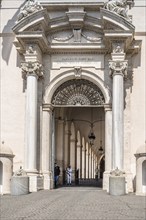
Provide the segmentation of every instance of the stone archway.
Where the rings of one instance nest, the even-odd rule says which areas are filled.
[[[53,169],[53,165],[52,157],[56,160],[59,162],[62,172],[65,168],[64,164],[63,159],[63,155],[61,152],[59,158],[55,158],[55,154],[52,156],[54,147],[56,148],[57,143],[56,140],[58,140],[59,145],[63,153],[64,141],[65,138],[65,143],[69,144],[68,140],[71,133],[69,125],[67,130],[65,129],[64,122],[66,126],[67,120],[72,120],[67,118],[66,109],[68,108],[72,108],[74,107],[77,111],[77,108],[81,107],[89,109],[89,107],[94,107],[96,112],[97,110],[95,109],[101,107],[105,118],[105,114],[106,116],[107,131],[111,125],[110,119],[112,118],[108,115],[111,115],[111,108],[108,109],[110,101],[111,100],[109,95],[110,93],[104,85],[101,79],[97,76],[97,77],[88,71],[82,73],[82,78],[76,79],[74,77],[74,73],[70,71],[65,73],[64,74],[64,79],[57,77],[51,82],[46,91],[44,97],[43,113],[45,122],[42,122],[49,125],[48,130],[48,133],[50,128],[52,131],[52,121],[58,120],[60,132],[54,128],[53,132],[54,136],[53,135],[54,141],[52,137],[47,139],[51,140],[48,146],[46,144],[48,141],[43,140],[43,145],[44,152],[48,152],[48,150],[45,150],[49,145],[52,152],[48,157],[48,160],[52,161],[52,165],[51,165],[50,169]],[[82,176],[87,177],[85,176],[91,177],[95,176],[95,172],[96,166],[96,158],[90,148],[88,150],[88,154],[90,154],[90,158],[88,155],[83,156],[86,151],[87,145],[87,138],[83,144],[83,148],[81,154],[84,158],[81,162],[82,166],[81,168],[82,172]],[[108,138],[111,142],[111,137],[108,132],[105,138],[105,146],[108,142],[108,150],[111,154],[111,147]],[[107,167],[111,168],[110,167],[111,158],[108,154],[108,163]],[[81,140],[89,135],[86,132],[86,135],[82,134],[81,136]],[[55,133],[62,135],[55,140]],[[54,108],[60,109],[60,113],[54,112]],[[76,148],[76,139],[74,139],[74,145]],[[88,120],[92,120],[91,119],[88,114]],[[85,117],[83,120],[87,119],[86,115]],[[46,122],[45,117],[48,117]],[[66,131],[64,136],[63,131]],[[77,138],[77,133],[74,137]],[[52,111],[54,116],[52,118]],[[67,149],[66,145],[64,149]],[[66,158],[65,161],[69,161]],[[88,161],[88,166],[86,162],[86,161]],[[104,109],[106,110],[104,114]]]

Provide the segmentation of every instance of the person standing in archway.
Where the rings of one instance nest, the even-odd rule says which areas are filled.
[[[56,164],[58,163],[55,163],[54,168],[54,185],[56,189],[57,185],[60,173],[60,167]]]
[[[67,185],[71,185],[72,177],[72,169],[70,165],[69,165],[66,171],[67,175]]]

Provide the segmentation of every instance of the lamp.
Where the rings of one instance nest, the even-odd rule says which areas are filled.
[[[96,137],[93,130],[93,110],[91,107],[91,129],[88,136],[90,145],[93,146],[94,145],[94,141]]]
[[[98,148],[99,154],[103,154],[103,150],[104,152],[102,145],[102,119],[101,117],[100,130],[101,136],[100,145],[99,150]]]
[[[90,145],[93,146],[94,145],[94,141],[96,137],[93,130],[93,123],[91,123],[91,128],[90,132],[88,136]]]
[[[101,154],[102,154],[104,150],[103,151],[102,145],[102,141],[100,141],[100,146],[98,150],[100,155]]]

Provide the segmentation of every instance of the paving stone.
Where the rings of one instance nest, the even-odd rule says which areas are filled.
[[[108,194],[104,191],[99,188],[95,187],[64,187],[48,191],[49,190],[42,190],[36,193],[31,193],[26,195],[16,196],[7,195],[1,196],[1,220],[87,220],[85,219],[92,220],[146,220],[146,201],[145,197],[141,196],[136,196],[135,194],[131,194],[122,196],[112,196]]]

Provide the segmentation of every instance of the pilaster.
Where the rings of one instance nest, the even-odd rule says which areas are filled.
[[[41,162],[42,161],[41,167],[42,173],[44,177],[44,189],[49,189],[53,188],[53,167],[52,162],[53,164],[52,157],[52,112],[53,108],[51,104],[46,104],[48,105],[43,105],[42,125],[42,148],[41,150],[42,158]]]

